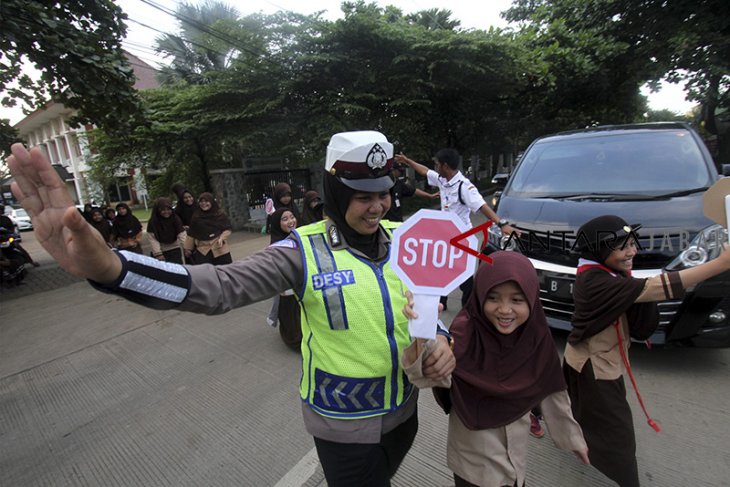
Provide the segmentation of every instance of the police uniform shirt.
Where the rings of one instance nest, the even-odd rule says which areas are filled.
[[[430,186],[438,187],[440,192],[441,210],[448,211],[454,213],[471,228],[470,213],[478,211],[486,202],[474,184],[459,171],[449,180],[440,176],[435,170],[428,170],[427,175],[427,181]],[[461,202],[459,196],[459,191],[461,194]]]

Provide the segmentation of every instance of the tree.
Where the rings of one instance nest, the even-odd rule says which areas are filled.
[[[717,119],[719,113],[730,113],[730,10],[730,3],[723,0],[647,0],[639,2],[625,0],[515,0],[507,15],[508,20],[521,22],[528,28],[539,33],[543,46],[560,40],[559,34],[566,33],[571,36],[586,36],[600,39],[607,45],[615,46],[616,51],[606,60],[620,77],[635,82],[651,82],[655,85],[663,78],[671,82],[684,83],[690,98],[703,104],[703,120],[708,131],[721,135],[720,150],[720,162],[730,162],[730,133],[720,134]]]
[[[0,119],[0,161],[4,162],[6,158],[10,153],[10,148],[12,144],[19,141],[17,130],[11,126],[8,119]]]
[[[123,12],[110,0],[81,0],[73,2],[30,0],[3,0],[0,5],[0,89],[8,94],[2,98],[2,105],[10,107],[21,101],[33,109],[42,106],[48,98],[80,111],[72,123],[92,122],[108,131],[121,131],[128,128],[133,119],[141,116],[138,94],[133,87],[135,77],[123,54],[121,43],[126,31]],[[41,72],[40,80],[33,80],[20,70],[26,58]]]
[[[225,68],[200,71],[201,84],[182,82],[143,94],[150,124],[137,127],[128,139],[99,139],[97,164],[100,175],[111,174],[123,161],[133,161],[137,168],[151,164],[167,172],[160,181],[182,178],[172,174],[185,174],[209,190],[209,169],[239,166],[243,158],[279,156],[290,167],[321,159],[326,142],[334,131],[374,129],[384,132],[400,149],[419,159],[428,159],[439,147],[457,147],[466,157],[515,151],[542,133],[602,123],[632,122],[646,112],[646,102],[637,89],[643,82],[615,65],[623,61],[624,45],[593,36],[588,32],[574,32],[564,23],[555,23],[548,36],[531,24],[519,32],[504,30],[460,30],[445,10],[405,15],[399,9],[361,2],[343,2],[344,18],[334,22],[288,13],[249,16],[237,20],[227,33],[235,47]],[[438,17],[438,24],[420,21]],[[170,184],[160,183],[165,193]]]
[[[451,18],[452,12],[448,10],[433,8],[434,9],[423,10],[406,16],[406,20],[430,29],[436,29],[455,30],[461,26],[460,21]]]
[[[0,202],[5,203],[4,191],[2,191],[2,187],[11,176],[8,166],[5,162],[6,158],[10,153],[10,148],[12,144],[18,141],[17,131],[12,127],[10,125],[8,119],[0,119]]]
[[[184,180],[195,190],[211,190],[210,169],[241,166],[242,158],[260,154],[287,157],[297,151],[297,115],[287,110],[285,101],[289,95],[285,82],[291,78],[291,53],[300,28],[307,28],[309,18],[293,14],[280,14],[264,16],[258,14],[238,20],[239,32],[233,29],[230,34],[241,44],[245,38],[259,49],[267,48],[264,56],[238,55],[232,58],[231,65],[221,71],[201,72],[207,82],[199,84],[183,82],[141,93],[149,123],[139,125],[126,137],[95,134],[92,144],[98,155],[92,162],[94,177],[101,180],[122,167],[155,168],[164,172],[152,188],[152,195],[166,195],[173,180]]]
[[[423,25],[413,19],[433,18],[434,12],[405,16],[397,9],[358,2],[343,4],[344,18],[322,28],[319,34],[303,41],[307,45],[290,89],[299,105],[294,111],[307,113],[321,129],[311,137],[321,145],[333,131],[372,128],[382,130],[403,149],[418,158],[429,158],[435,150],[447,146],[475,152],[495,149],[505,145],[504,134],[510,132],[509,101],[526,88],[525,81],[532,68],[525,60],[521,45],[511,42],[510,36],[498,31],[467,31]],[[446,11],[439,22],[443,26],[451,25]]]
[[[208,0],[201,5],[182,3],[178,4],[175,15],[178,20],[179,34],[165,34],[157,38],[155,50],[164,56],[172,59],[170,65],[161,68],[158,78],[162,84],[172,84],[183,81],[193,84],[200,84],[208,81],[208,73],[228,69],[232,59],[240,49],[234,45],[238,42],[233,36],[238,24],[239,13],[236,9],[222,2]]]
[[[652,122],[673,121],[692,122],[693,118],[691,115],[681,114],[668,109],[663,109],[659,110],[648,110],[644,116],[636,120],[638,122]]]

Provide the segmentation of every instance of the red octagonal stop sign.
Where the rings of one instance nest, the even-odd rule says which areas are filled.
[[[390,265],[405,284],[414,294],[447,295],[474,273],[476,259],[460,249],[450,244],[450,240],[469,230],[466,224],[454,214],[448,212],[432,210],[420,210],[393,232]],[[477,248],[478,242],[476,236],[472,235],[465,239],[469,248]]]

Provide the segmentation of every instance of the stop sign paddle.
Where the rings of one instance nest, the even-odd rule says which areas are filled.
[[[450,244],[450,240],[468,231],[468,226],[454,214],[448,212],[422,209],[393,231],[390,264],[394,271],[414,295],[414,310],[419,317],[409,321],[409,331],[412,337],[435,339],[439,297],[448,294],[474,274],[476,260],[460,249]],[[469,248],[477,248],[477,237],[472,235],[466,238]]]

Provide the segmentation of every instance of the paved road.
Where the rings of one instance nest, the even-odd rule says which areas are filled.
[[[29,271],[25,286],[0,293],[0,486],[164,486],[325,486],[311,439],[302,428],[297,389],[300,374],[298,354],[287,349],[264,320],[271,302],[262,302],[218,316],[202,316],[174,311],[151,311],[97,291],[57,268],[28,232],[23,234],[26,247],[42,265]],[[645,350],[639,347],[631,351],[635,370],[646,404],[664,428],[659,435],[646,426],[634,397],[630,396],[637,427],[640,470],[644,487],[730,486],[730,415],[727,403],[730,391],[730,350],[666,349]],[[445,486],[454,484],[444,461],[446,420],[426,390],[419,400],[420,429],[415,445],[394,480],[393,486]],[[569,453],[555,449],[548,435],[540,440],[530,439],[528,486],[611,486],[591,468],[580,466]],[[234,258],[240,258],[266,245],[266,237],[236,232],[231,240]],[[454,293],[444,319],[449,322],[459,301]],[[556,335],[560,351],[564,346],[564,335]]]

